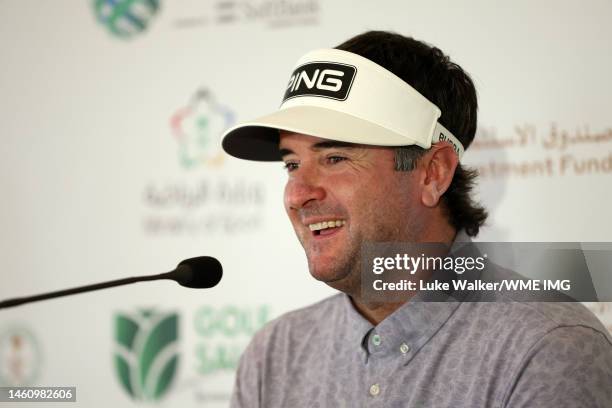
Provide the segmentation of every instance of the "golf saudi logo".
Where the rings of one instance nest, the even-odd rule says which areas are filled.
[[[117,376],[122,387],[133,399],[145,401],[157,401],[164,397],[171,387],[175,376],[178,363],[178,315],[174,313],[157,312],[151,309],[145,309],[133,314],[117,314],[114,321],[115,335],[115,346],[114,359]]]
[[[107,28],[114,36],[125,39],[130,38],[146,30],[150,22],[159,10],[160,4],[160,0],[94,0],[93,3],[94,10],[97,20]]]

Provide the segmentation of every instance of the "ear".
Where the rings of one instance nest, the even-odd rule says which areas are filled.
[[[438,205],[440,198],[446,191],[450,185],[456,168],[458,164],[458,157],[450,143],[446,142],[441,142],[433,145],[430,151],[427,155],[429,159],[424,161],[425,166],[425,177],[421,199],[423,205],[430,208]]]

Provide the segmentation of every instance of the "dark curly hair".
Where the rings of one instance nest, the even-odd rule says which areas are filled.
[[[439,122],[455,135],[467,149],[474,138],[477,124],[477,99],[475,87],[470,77],[461,67],[454,63],[439,49],[423,42],[391,32],[379,31],[369,31],[347,40],[335,48],[354,53],[366,58],[387,69],[413,87],[439,108],[442,112]],[[458,230],[464,229],[469,236],[476,236],[488,215],[485,209],[473,200],[471,195],[477,176],[476,170],[465,168],[459,163],[455,171],[451,184],[442,197],[442,201],[450,223]],[[395,151],[395,163],[397,171],[410,171],[414,169],[418,160],[427,151],[417,145],[397,147]]]

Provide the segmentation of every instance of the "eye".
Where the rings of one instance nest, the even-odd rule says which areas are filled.
[[[330,156],[328,157],[327,158],[327,162],[330,164],[336,164],[343,161],[347,160],[347,158],[342,156]]]
[[[285,162],[283,167],[287,172],[291,172],[295,170],[299,167],[299,164],[297,162],[293,161],[289,161]]]

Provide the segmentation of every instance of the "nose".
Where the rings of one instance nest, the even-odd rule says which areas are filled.
[[[325,198],[326,192],[321,179],[316,169],[313,169],[303,166],[292,173],[285,187],[285,206],[287,210],[298,210]]]

